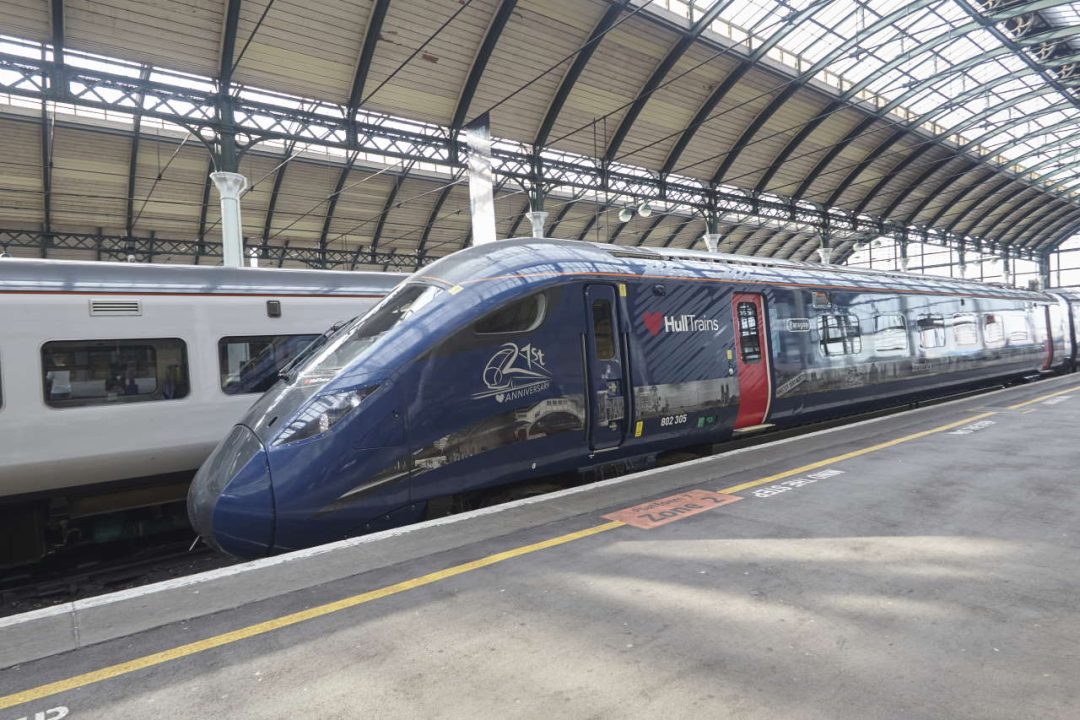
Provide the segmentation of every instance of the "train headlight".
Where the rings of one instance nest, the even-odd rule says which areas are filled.
[[[315,397],[305,406],[296,419],[289,423],[272,443],[275,446],[296,442],[325,433],[354,411],[359,408],[365,399],[377,390],[377,385],[357,390],[352,390],[322,394]]]

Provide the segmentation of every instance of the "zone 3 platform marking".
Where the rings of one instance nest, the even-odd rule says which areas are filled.
[[[434,583],[512,559],[626,526],[623,520],[612,520],[602,524],[535,543],[515,548],[387,586],[213,636],[204,639],[0,697],[0,710],[4,710],[125,675],[227,645]],[[967,417],[961,420],[832,457],[756,480],[731,486],[715,492],[697,491],[713,497],[730,496],[739,492],[824,468],[830,465],[977,422],[997,413],[990,411]],[[1073,386],[1068,389],[1038,397],[1009,407],[1014,410],[1078,389]],[[711,504],[715,508],[736,500]]]

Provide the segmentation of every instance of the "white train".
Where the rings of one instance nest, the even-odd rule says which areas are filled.
[[[175,521],[161,515],[161,504],[183,499],[190,476],[260,393],[276,381],[279,368],[333,324],[365,312],[403,278],[404,274],[255,269],[0,259],[0,567],[31,560],[68,541],[110,539],[132,530],[117,525],[115,510],[149,509],[135,522],[148,527]]]

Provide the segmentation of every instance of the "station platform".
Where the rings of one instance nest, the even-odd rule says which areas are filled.
[[[1080,377],[1072,375],[931,406],[299,553],[0,621],[0,720],[78,718],[475,717],[856,718],[1071,718],[1080,712],[1080,434]]]

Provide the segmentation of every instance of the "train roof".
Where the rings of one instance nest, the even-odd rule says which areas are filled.
[[[92,262],[3,258],[0,262],[0,293],[152,294],[295,296],[383,296],[408,275],[399,273],[247,268],[230,268],[211,266],[158,265],[134,263]]]
[[[846,290],[881,290],[912,294],[942,294],[997,298],[1008,298],[1047,302],[1052,299],[1043,293],[993,285],[973,281],[908,273],[861,269],[796,261],[700,251],[637,247],[542,238],[518,238],[469,248],[445,257],[419,271],[414,277],[467,287],[491,281],[573,275],[615,277],[622,275],[663,279],[695,279],[718,282],[741,282],[780,286]]]

